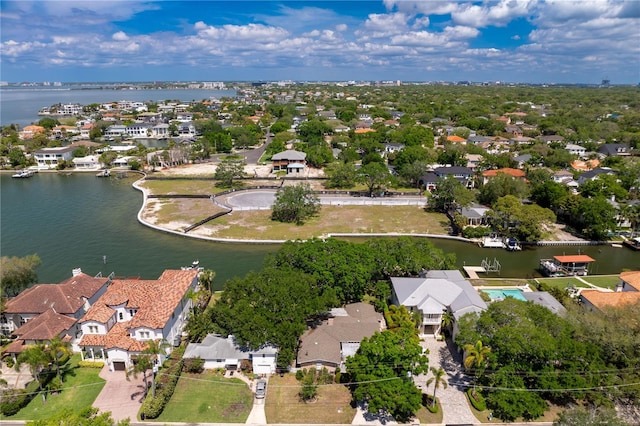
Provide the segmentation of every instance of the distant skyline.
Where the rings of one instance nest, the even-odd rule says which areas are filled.
[[[285,1],[213,0],[191,1],[4,1],[0,2],[0,81],[12,82],[167,81],[255,81],[259,80],[332,81],[364,80],[521,82],[526,83],[574,83],[597,84],[605,78],[613,84],[638,84],[640,80],[640,1],[634,0],[504,0],[480,2],[435,0]]]

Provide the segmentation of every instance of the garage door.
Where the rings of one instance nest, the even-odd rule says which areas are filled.
[[[123,361],[114,361],[113,363],[113,367],[115,371],[125,371],[126,369],[125,362]]]

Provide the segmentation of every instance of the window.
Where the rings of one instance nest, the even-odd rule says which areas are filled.
[[[89,333],[93,334],[97,334],[98,332],[98,327],[93,325],[92,325],[88,327],[89,329]]]
[[[121,312],[119,312],[119,320],[123,320],[123,313]]]
[[[24,317],[20,317],[20,325],[22,325],[26,324],[27,321]]]
[[[134,315],[134,310],[129,310],[129,314],[132,318]]]

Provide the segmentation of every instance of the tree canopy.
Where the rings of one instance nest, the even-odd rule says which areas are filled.
[[[272,212],[271,216],[272,220],[300,225],[319,213],[320,209],[320,202],[318,197],[307,182],[302,184],[281,187],[277,192],[275,201],[272,208]]]
[[[353,383],[353,396],[356,401],[363,401],[367,403],[369,411],[374,413],[383,412],[388,413],[393,416],[397,421],[404,422],[410,419],[422,404],[422,392],[413,384],[412,376],[426,372],[428,368],[428,358],[422,348],[413,322],[407,321],[398,328],[375,333],[372,337],[363,339],[358,350],[355,355],[346,359],[347,371]]]
[[[36,269],[41,263],[39,256],[34,254],[23,257],[12,257],[2,256],[0,259],[0,281],[2,288],[2,295],[10,297],[15,296],[25,289],[31,284],[37,282],[37,278]]]

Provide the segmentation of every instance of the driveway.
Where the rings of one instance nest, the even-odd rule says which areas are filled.
[[[144,389],[143,376],[139,374],[137,378],[130,376],[129,382],[124,371],[109,371],[108,367],[106,364],[100,372],[99,376],[107,381],[101,392],[93,403],[94,407],[98,408],[101,412],[110,411],[115,422],[128,418],[134,423],[137,419],[138,412],[141,406],[142,392]]]
[[[472,413],[464,393],[470,385],[468,377],[463,374],[461,366],[462,360],[453,343],[449,345],[443,341],[438,341],[433,338],[427,337],[422,343],[423,347],[429,349],[429,366],[437,368],[442,367],[446,373],[446,378],[448,385],[447,390],[440,386],[436,392],[436,396],[439,400],[443,411],[443,424],[475,424],[479,422],[478,420]],[[430,373],[418,376],[415,381],[423,391],[425,393],[433,395],[433,383],[427,387],[425,383],[431,375]]]

